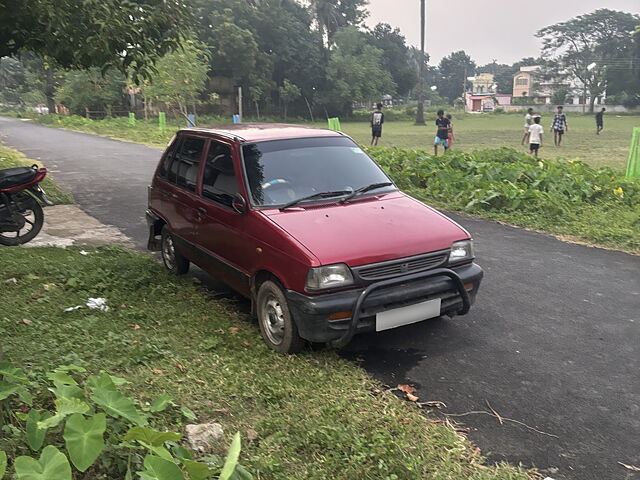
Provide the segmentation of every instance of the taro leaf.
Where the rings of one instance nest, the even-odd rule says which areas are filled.
[[[57,399],[64,398],[75,398],[79,400],[84,401],[85,397],[84,391],[76,385],[61,385],[56,388],[50,388],[49,390],[56,395]]]
[[[234,472],[238,463],[241,448],[241,444],[240,433],[236,432],[234,436],[222,470],[220,475],[219,480],[229,480]]]
[[[16,392],[21,401],[26,404],[30,406],[32,405],[33,399],[32,395],[29,392],[26,388],[22,387],[20,387],[20,389]]]
[[[20,385],[11,384],[4,382],[0,382],[0,401],[3,400],[16,393],[21,389]]]
[[[143,442],[148,445],[155,446],[162,446],[165,442],[170,441],[178,442],[182,436],[181,434],[172,432],[160,432],[147,427],[135,426],[130,429],[125,436],[125,440],[137,440]]]
[[[158,457],[150,455],[147,455],[144,460],[144,466],[147,470],[141,473],[141,477],[146,479],[146,478],[154,480],[184,480],[184,475],[178,466],[171,461]]]
[[[191,460],[183,460],[182,462],[188,474],[190,480],[205,480],[211,475],[212,471],[205,463],[195,461]]]
[[[68,373],[60,371],[55,371],[48,374],[47,377],[53,382],[56,387],[67,385],[77,385],[76,380],[71,377]]]
[[[190,420],[195,420],[197,417],[195,413],[190,409],[186,407],[181,407],[181,409],[180,410],[184,417]]]
[[[6,380],[10,379],[16,382],[28,383],[28,380],[22,369],[14,367],[8,363],[0,363],[0,376],[4,376]]]
[[[154,399],[149,409],[152,412],[160,412],[165,410],[169,405],[173,403],[170,396],[166,394],[163,394]]]
[[[234,472],[230,478],[230,480],[254,480],[254,479],[250,472],[247,471],[242,465],[238,464],[235,469]]]
[[[99,376],[95,375],[90,375],[87,380],[87,385],[91,388],[92,392],[99,389],[102,390],[117,391],[116,386],[112,379],[108,374],[103,372]]]
[[[90,409],[89,405],[82,401],[75,398],[61,398],[55,400],[56,410],[56,415],[39,422],[38,421],[37,428],[44,429],[55,427],[65,418],[70,415],[78,413],[81,414],[87,413]]]
[[[124,418],[137,425],[146,425],[146,420],[136,409],[133,400],[125,396],[120,392],[96,388],[91,398],[96,403],[104,408],[106,412],[113,416]]]
[[[95,461],[103,450],[105,445],[103,436],[106,429],[106,415],[103,413],[99,413],[88,419],[79,414],[75,414],[68,418],[66,422],[63,436],[68,453],[72,463],[80,472],[86,471]]]
[[[26,428],[26,437],[27,443],[31,450],[38,451],[42,447],[44,439],[46,435],[46,429],[42,429],[38,428],[38,423],[51,417],[50,412],[44,412],[42,415],[37,409],[31,409],[27,415]]]
[[[15,459],[14,466],[17,480],[72,480],[72,474],[71,467],[65,455],[52,445],[45,447],[39,460],[33,458],[28,456],[21,456]]]
[[[5,472],[6,474],[7,460],[7,456],[5,452],[4,451],[0,451],[0,479],[4,478]]]
[[[144,447],[148,449],[154,454],[157,456],[170,461],[173,461],[173,458],[171,454],[168,449],[161,445],[162,446],[155,446],[149,445],[143,442],[140,442]]]

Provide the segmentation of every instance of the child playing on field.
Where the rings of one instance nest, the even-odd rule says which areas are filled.
[[[447,141],[448,139],[448,148],[451,148],[453,144],[454,138],[453,126],[452,119],[452,115],[447,113],[446,117],[449,121],[449,131]]]
[[[443,145],[445,154],[449,147],[448,139],[449,133],[449,127],[450,123],[449,119],[444,116],[444,111],[441,109],[437,111],[437,119],[434,121],[437,127],[437,131],[436,136],[434,140],[434,152],[436,156],[438,153],[438,147],[441,143]]]
[[[529,128],[529,133],[530,151],[529,153],[537,157],[539,148],[542,146],[543,128],[540,124],[541,119],[540,115],[533,118],[534,122]]]

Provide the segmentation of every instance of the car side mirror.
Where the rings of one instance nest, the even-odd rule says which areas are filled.
[[[243,196],[238,193],[235,193],[232,198],[232,202],[231,206],[237,213],[242,214],[246,213],[247,209],[247,205],[245,200]]]

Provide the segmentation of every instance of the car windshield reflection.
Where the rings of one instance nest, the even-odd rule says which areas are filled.
[[[252,201],[255,206],[278,207],[303,199],[300,203],[325,201],[322,195],[315,195],[322,192],[353,192],[372,184],[385,184],[379,188],[361,194],[373,195],[392,191],[396,188],[376,163],[356,144],[351,139],[344,137],[326,137],[269,141],[243,145],[243,160]]]

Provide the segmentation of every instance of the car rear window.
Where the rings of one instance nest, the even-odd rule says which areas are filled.
[[[325,137],[268,141],[243,145],[243,160],[253,204],[257,206],[279,206],[296,199],[319,192],[333,191],[354,190],[370,184],[390,181],[384,172],[360,147],[347,137]],[[367,194],[377,194],[394,190],[393,185],[373,191]]]

